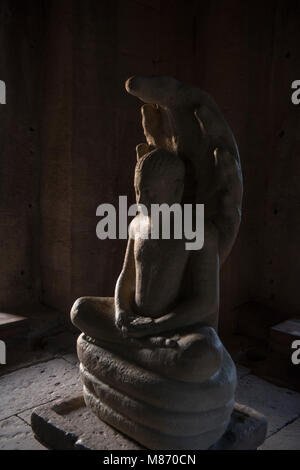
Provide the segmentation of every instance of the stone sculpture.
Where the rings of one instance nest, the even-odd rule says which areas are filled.
[[[219,299],[219,270],[231,249],[238,231],[241,216],[242,180],[238,151],[233,135],[212,98],[201,90],[185,85],[170,77],[133,77],[126,82],[126,90],[146,103],[142,108],[142,120],[146,142],[137,146],[137,162],[135,174],[135,186],[137,202],[148,207],[152,204],[205,203],[205,239],[203,249],[196,251],[186,251],[184,239],[143,239],[136,236],[141,223],[151,226],[151,219],[140,212],[132,222],[123,268],[116,285],[114,298],[82,297],[74,303],[71,313],[72,322],[83,332],[77,341],[85,401],[98,417],[150,449],[207,449],[219,440],[227,428],[233,408],[236,383],[235,366],[217,334]]]

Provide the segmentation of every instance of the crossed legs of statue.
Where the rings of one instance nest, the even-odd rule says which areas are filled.
[[[71,317],[73,324],[89,337],[93,338],[99,346],[112,352],[147,369],[174,379],[191,382],[201,382],[210,378],[221,367],[223,352],[223,346],[213,328],[209,326],[203,326],[193,327],[193,332],[186,330],[174,333],[166,333],[156,337],[145,337],[137,339],[123,337],[121,332],[115,325],[114,301],[113,297],[82,297],[75,302],[71,311]],[[166,343],[165,339],[170,339]]]

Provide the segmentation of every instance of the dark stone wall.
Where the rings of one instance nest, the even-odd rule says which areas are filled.
[[[72,87],[73,74],[72,59],[72,1],[51,1],[47,0],[44,5],[44,26],[43,51],[40,108],[40,124],[41,166],[40,179],[41,240],[40,248],[41,288],[40,297],[42,302],[67,314],[70,308],[71,298],[71,288],[72,256],[74,252],[72,245],[72,217],[73,207],[72,202],[78,189],[73,183],[72,176],[73,163],[72,158],[72,110],[74,105]],[[83,139],[89,139],[87,134]]]
[[[39,95],[37,91],[39,86],[41,25],[42,9],[37,2],[32,1],[2,0],[0,4],[0,79],[6,83],[6,105],[0,105],[0,257],[1,261],[0,276],[0,310],[9,309],[37,300],[40,285],[39,266],[39,163],[40,159],[39,144],[39,114],[38,107]]]
[[[239,236],[232,253],[221,272],[221,327],[224,332],[233,331],[235,322],[234,308],[248,301],[257,301],[281,311],[288,317],[299,312],[298,280],[300,276],[299,251],[299,118],[300,108],[291,104],[291,82],[300,78],[300,62],[297,48],[300,38],[300,5],[298,0],[261,2],[256,1],[136,0],[48,0],[43,2],[2,2],[1,12],[0,75],[9,85],[8,105],[0,107],[2,160],[5,171],[1,173],[1,214],[3,266],[1,274],[1,301],[4,307],[14,301],[16,291],[23,301],[38,297],[45,303],[67,313],[75,298],[82,295],[113,295],[114,285],[122,265],[125,243],[117,240],[100,241],[96,237],[96,207],[103,202],[117,203],[119,195],[128,194],[130,204],[134,199],[132,179],[135,162],[135,145],[144,140],[140,120],[140,103],[124,91],[124,81],[133,74],[169,74],[203,88],[213,95],[231,126],[239,145],[245,181],[243,220]],[[9,27],[3,18],[5,8],[11,11]],[[31,49],[32,36],[39,44]],[[38,132],[28,132],[31,126]]]

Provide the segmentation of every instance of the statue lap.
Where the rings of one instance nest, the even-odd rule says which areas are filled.
[[[194,382],[202,381],[215,373],[221,365],[223,353],[223,346],[213,328],[207,325],[191,326],[175,332],[166,333],[159,336],[168,339],[175,338],[173,347],[163,347],[157,346],[155,341],[148,337],[136,339],[130,339],[123,336],[115,324],[114,298],[88,297],[81,297],[74,303],[71,313],[72,323],[88,337],[93,338],[93,342],[137,363],[141,366],[176,379]]]

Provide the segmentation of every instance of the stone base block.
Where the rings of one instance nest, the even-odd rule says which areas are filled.
[[[31,417],[32,428],[37,440],[49,449],[62,450],[72,450],[76,449],[87,450],[146,450],[142,446],[130,439],[99,419],[85,404],[83,396],[80,392],[80,394],[53,402],[39,407],[34,410]],[[267,429],[266,418],[252,409],[236,403],[227,430],[220,440],[209,449],[212,450],[254,450],[264,442]]]

